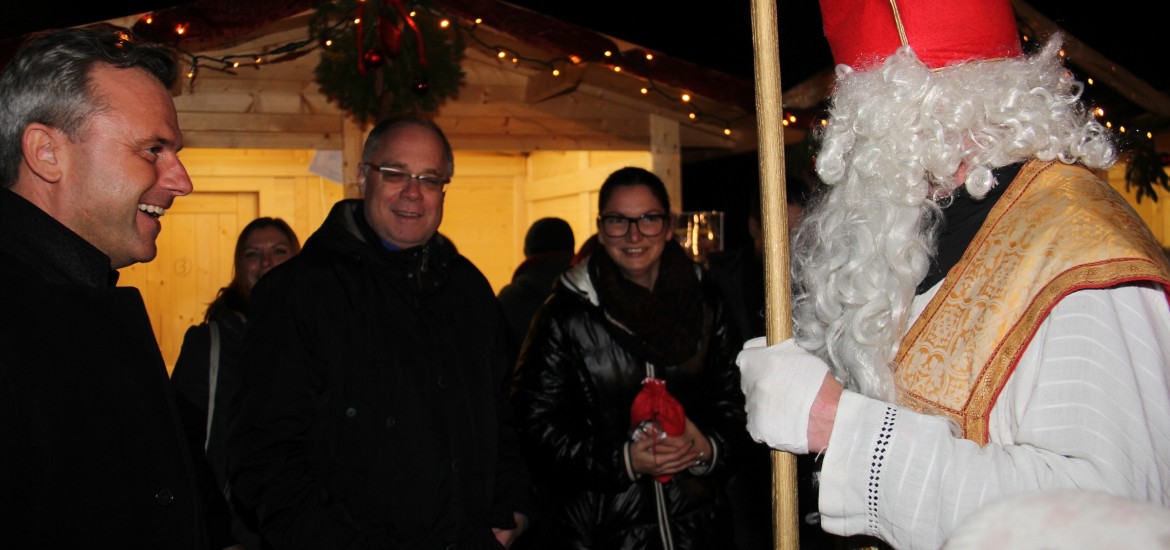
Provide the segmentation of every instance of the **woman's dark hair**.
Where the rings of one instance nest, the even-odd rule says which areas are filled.
[[[665,186],[661,179],[648,170],[636,167],[624,167],[610,174],[601,187],[598,198],[598,213],[602,213],[608,201],[618,187],[646,186],[654,197],[658,200],[669,217],[670,211],[670,200]]]
[[[292,246],[294,254],[300,251],[300,243],[293,229],[283,219],[270,217],[261,217],[253,220],[246,225],[238,236],[234,254],[233,269],[233,276],[231,282],[227,286],[220,289],[215,299],[209,305],[205,314],[205,321],[210,321],[213,317],[230,312],[247,313],[250,301],[250,290],[242,276],[240,266],[244,259],[245,245],[248,238],[254,231],[265,228],[275,228],[284,234]]]

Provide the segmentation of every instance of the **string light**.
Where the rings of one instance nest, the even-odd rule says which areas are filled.
[[[512,53],[502,46],[493,46],[483,41],[475,32],[476,28],[483,23],[483,19],[478,17],[474,19],[472,24],[461,27],[456,21],[443,17],[438,24],[440,28],[447,29],[454,25],[481,46],[489,50],[495,50],[500,60],[510,59],[512,65],[518,65],[522,62],[544,65],[548,67],[554,77],[560,76],[561,72],[555,65],[560,62],[566,62],[577,65],[584,61],[580,55],[571,54],[566,57],[547,60],[529,58],[517,53]],[[644,77],[650,83],[639,87],[639,91],[643,96],[654,92],[674,101],[680,101],[688,105],[688,118],[696,122],[702,119],[712,119],[714,123],[723,125],[723,135],[731,135],[731,121],[705,113],[692,103],[692,97],[688,92],[675,96],[655,87],[652,77]],[[341,27],[348,25],[359,25],[363,22],[360,16],[352,19],[341,19],[328,28],[315,40],[311,39],[290,43],[266,52],[267,55],[277,55],[294,52],[306,47],[324,46],[331,47],[334,41],[330,36]],[[211,56],[197,55],[180,50],[180,52],[190,57],[193,62],[192,69],[187,76],[193,80],[197,74],[201,59],[218,62],[219,68],[215,64],[207,65],[214,69],[227,72],[240,67],[240,62],[231,58],[250,58],[255,66],[264,63],[265,59],[262,54],[237,54],[216,58]],[[619,58],[623,55],[612,50],[603,50],[602,55],[606,58]],[[654,52],[644,51],[637,53],[647,61],[654,61]],[[176,34],[184,35],[189,25],[181,24],[176,27]],[[614,73],[623,73],[623,66],[615,64],[610,67]],[[143,20],[148,24],[152,23],[154,17],[148,13]],[[418,14],[416,10],[409,12],[412,18]]]

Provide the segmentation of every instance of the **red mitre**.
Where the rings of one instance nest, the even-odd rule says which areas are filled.
[[[880,63],[902,45],[897,24],[899,16],[905,33],[906,42],[925,65],[933,69],[962,61],[1019,57],[1022,53],[1018,32],[1010,0],[820,0],[825,33],[831,48],[835,63],[848,65],[855,70],[860,71]]]

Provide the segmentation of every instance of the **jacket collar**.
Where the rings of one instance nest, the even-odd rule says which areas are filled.
[[[0,191],[0,249],[31,266],[45,281],[55,284],[81,285],[93,288],[102,288],[115,286],[119,273],[112,269],[109,257],[26,199],[6,187]]]

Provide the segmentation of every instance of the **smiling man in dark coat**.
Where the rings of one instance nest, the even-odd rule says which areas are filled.
[[[262,535],[277,549],[420,548],[497,549],[508,545],[523,529],[529,483],[509,417],[510,364],[505,359],[505,327],[502,312],[485,277],[438,233],[447,186],[454,169],[452,151],[441,131],[427,120],[409,118],[384,121],[371,130],[364,148],[358,182],[365,199],[340,201],[297,256],[267,273],[254,289],[248,334],[245,338],[239,390],[229,404],[228,465],[235,495],[259,515]]]
[[[126,31],[75,29],[44,35],[19,52],[0,77],[0,533],[0,545],[9,548],[147,548],[192,549],[220,548],[230,543],[223,498],[217,498],[200,451],[186,440],[167,374],[141,296],[136,288],[116,288],[117,269],[155,258],[161,218],[176,197],[190,193],[193,186],[177,154],[183,142],[169,88],[176,78],[176,64],[163,48],[138,44]],[[215,513],[204,513],[201,498]]]

